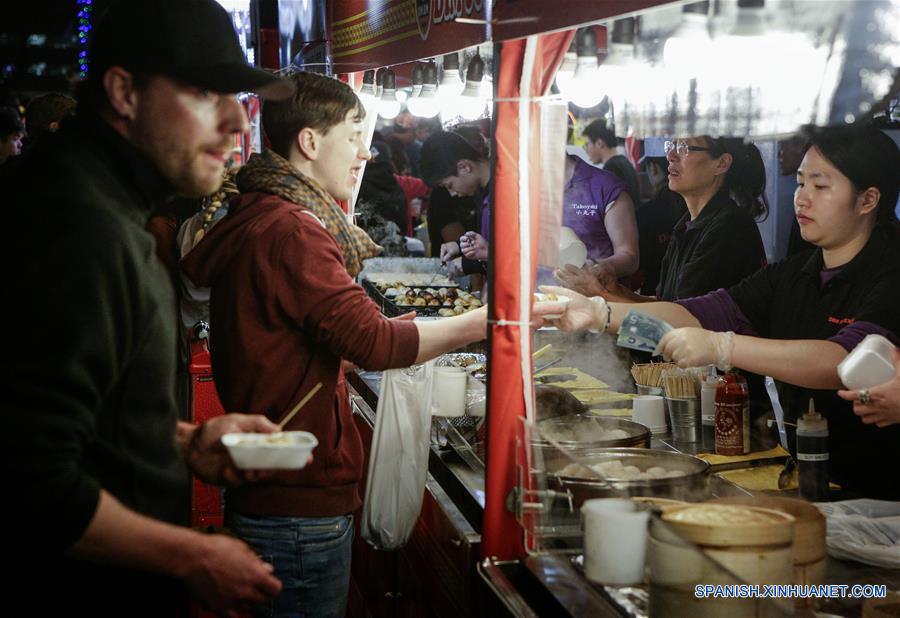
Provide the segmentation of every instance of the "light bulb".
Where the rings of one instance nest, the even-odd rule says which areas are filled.
[[[460,95],[465,85],[461,80],[460,76],[458,55],[455,53],[445,55],[444,60],[443,73],[438,90],[442,98],[447,97],[455,97]]]
[[[407,102],[407,106],[409,110],[413,115],[424,118],[431,118],[437,115],[440,110],[438,103],[437,92],[437,70],[434,63],[427,63],[424,68],[421,89],[417,96],[411,97]]]
[[[564,91],[561,87],[561,94],[575,105],[584,108],[592,108],[602,100],[603,94],[596,82],[598,65],[596,35],[592,27],[587,27],[579,30],[576,35],[576,42],[577,56],[575,70],[571,80]]]
[[[410,98],[407,102],[408,109],[414,116],[425,118],[431,118],[439,114],[440,108],[436,94],[437,90],[436,84],[424,84],[421,92],[418,97]]]
[[[582,108],[590,108],[596,106],[603,99],[603,93],[597,82],[597,74],[598,62],[596,57],[578,57],[578,64],[572,79],[564,95],[575,105]]]
[[[476,54],[470,62],[466,72],[466,84],[459,98],[458,109],[458,114],[463,118],[467,120],[474,120],[483,116],[486,104],[486,98],[483,93],[484,63],[479,54]]]
[[[485,109],[487,102],[481,91],[481,82],[468,82],[458,101],[458,107],[457,111],[460,116],[467,120],[473,120],[481,118],[484,114]]]
[[[676,31],[664,44],[663,58],[666,69],[679,81],[685,81],[695,78],[705,78],[708,74],[709,61],[712,56],[712,41],[708,33],[708,18],[705,14],[689,13],[684,13],[682,17],[682,23]]]
[[[555,77],[557,87],[561,93],[567,90],[571,84],[577,62],[577,54],[573,51],[568,51],[565,55]]]
[[[375,71],[369,70],[364,73],[363,83],[357,94],[360,101],[367,112],[373,111],[377,100],[375,94]]]
[[[402,104],[398,99],[396,95],[396,83],[395,76],[392,70],[388,69],[383,73],[382,84],[383,88],[382,95],[378,103],[378,112],[381,117],[389,120],[395,118],[401,111]]]

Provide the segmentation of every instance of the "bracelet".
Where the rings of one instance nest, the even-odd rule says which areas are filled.
[[[611,307],[603,297],[599,296],[589,297],[589,301],[596,305],[600,305],[601,316],[604,309],[605,309],[605,319],[602,319],[602,324],[597,328],[588,328],[589,332],[596,333],[603,333],[607,332],[610,320],[611,320]]]

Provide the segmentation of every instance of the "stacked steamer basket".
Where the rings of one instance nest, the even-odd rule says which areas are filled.
[[[817,585],[825,582],[827,560],[826,549],[826,518],[815,506],[802,500],[762,496],[736,496],[709,501],[715,504],[728,504],[753,506],[777,510],[793,516],[795,520],[794,530],[793,583],[800,585]],[[811,599],[800,599],[795,603],[795,607],[807,607]]]
[[[660,520],[653,522],[648,543],[648,559],[650,584],[650,616],[696,616],[702,618],[715,616],[748,617],[759,615],[759,599],[701,598],[693,594],[696,585],[773,584],[790,584],[793,580],[793,555],[794,517],[777,510],[756,507],[721,504],[693,504],[664,510]]]

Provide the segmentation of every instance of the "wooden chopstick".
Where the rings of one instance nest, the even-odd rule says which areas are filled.
[[[534,352],[532,357],[534,361],[540,357],[550,349],[552,348],[552,344],[546,344],[546,345]]]
[[[318,391],[322,386],[322,382],[318,382],[296,405],[278,425],[278,431],[282,431],[285,426],[297,413]]]

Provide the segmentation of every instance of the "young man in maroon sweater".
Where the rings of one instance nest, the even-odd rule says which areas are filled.
[[[250,159],[236,179],[242,195],[230,203],[229,213],[181,263],[194,284],[211,287],[212,356],[218,391],[226,409],[255,410],[276,421],[319,382],[324,385],[286,429],[311,431],[319,440],[313,463],[298,473],[285,473],[271,482],[227,492],[227,524],[272,564],[284,587],[274,604],[274,615],[343,616],[346,608],[353,531],[351,513],[361,506],[359,485],[362,478],[363,446],[352,419],[347,386],[341,368],[343,359],[371,370],[405,367],[485,337],[485,308],[446,320],[427,323],[386,319],[348,272],[358,267],[351,229],[334,214],[332,199],[350,199],[361,166],[370,156],[362,137],[363,108],[348,85],[323,76],[299,72],[293,76],[298,91],[291,101],[264,104],[263,123],[273,149]]]

